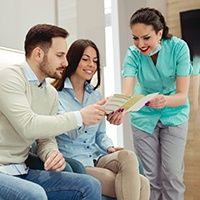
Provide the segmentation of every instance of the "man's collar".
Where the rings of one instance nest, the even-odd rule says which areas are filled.
[[[24,61],[22,64],[23,68],[24,67],[27,78],[29,82],[33,84],[39,86],[37,87],[42,87],[46,86],[46,81],[45,79],[40,83],[38,79],[33,71],[27,62],[28,61]]]

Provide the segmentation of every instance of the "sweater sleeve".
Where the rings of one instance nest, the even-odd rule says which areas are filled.
[[[36,140],[37,146],[36,144],[37,154],[43,162],[45,162],[49,155],[55,150],[59,151],[58,148],[58,147],[55,137],[48,137],[50,138],[40,139]],[[54,102],[51,110],[49,113],[49,115],[53,115],[57,114],[58,106],[58,95]]]
[[[20,136],[26,139],[43,139],[49,137],[55,136],[73,129],[77,128],[77,122],[75,114],[72,112],[64,113],[60,115],[52,115],[54,116],[46,115],[41,115],[34,113],[27,98],[26,93],[26,87],[27,81],[22,72],[13,68],[6,68],[1,70],[0,71],[0,110],[7,119],[9,123],[13,126]]]
[[[52,151],[56,150],[59,151],[58,148],[57,141],[56,143],[55,137],[52,137],[44,139],[39,139],[35,142],[37,142],[37,154],[44,163],[45,161],[52,152]]]

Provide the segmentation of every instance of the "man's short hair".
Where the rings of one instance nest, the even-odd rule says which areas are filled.
[[[35,48],[38,46],[46,53],[47,53],[52,44],[52,38],[59,37],[67,38],[69,34],[66,30],[60,27],[54,25],[46,24],[39,24],[34,26],[28,31],[28,32],[26,36],[24,45],[25,53],[26,57],[30,57],[31,54],[34,48]]]

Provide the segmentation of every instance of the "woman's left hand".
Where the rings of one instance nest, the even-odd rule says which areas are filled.
[[[165,96],[161,94],[162,95],[158,95],[155,97],[150,101],[145,104],[145,105],[150,107],[153,108],[164,108],[166,105],[166,100]]]
[[[108,153],[112,153],[117,151],[125,149],[122,147],[115,147],[111,146],[109,147],[108,147],[107,151]]]

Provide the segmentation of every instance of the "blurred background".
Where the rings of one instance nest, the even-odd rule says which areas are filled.
[[[17,0],[0,0],[0,66],[3,67],[9,64],[14,64],[23,61],[24,57],[23,51],[24,39],[27,32],[33,25],[41,23],[48,23],[60,26],[68,30],[70,35],[67,39],[68,47],[75,40],[79,38],[87,38],[93,40],[98,46],[101,55],[102,77],[103,82],[100,89],[104,97],[117,93],[121,93],[122,80],[121,73],[122,65],[126,50],[132,43],[132,38],[129,26],[129,20],[131,16],[138,8],[145,7],[153,7],[161,11],[165,17],[171,33],[176,36],[182,38],[188,43],[191,53],[191,59],[194,69],[191,79],[189,94],[191,109],[189,124],[189,129],[186,149],[185,154],[185,173],[184,180],[186,187],[185,200],[196,200],[200,199],[200,174],[199,170],[200,166],[200,127],[198,124],[200,121],[199,96],[199,79],[200,57],[200,0],[128,0],[60,0]],[[114,126],[106,123],[107,134],[113,139],[115,145],[134,150],[128,115],[121,126]]]

